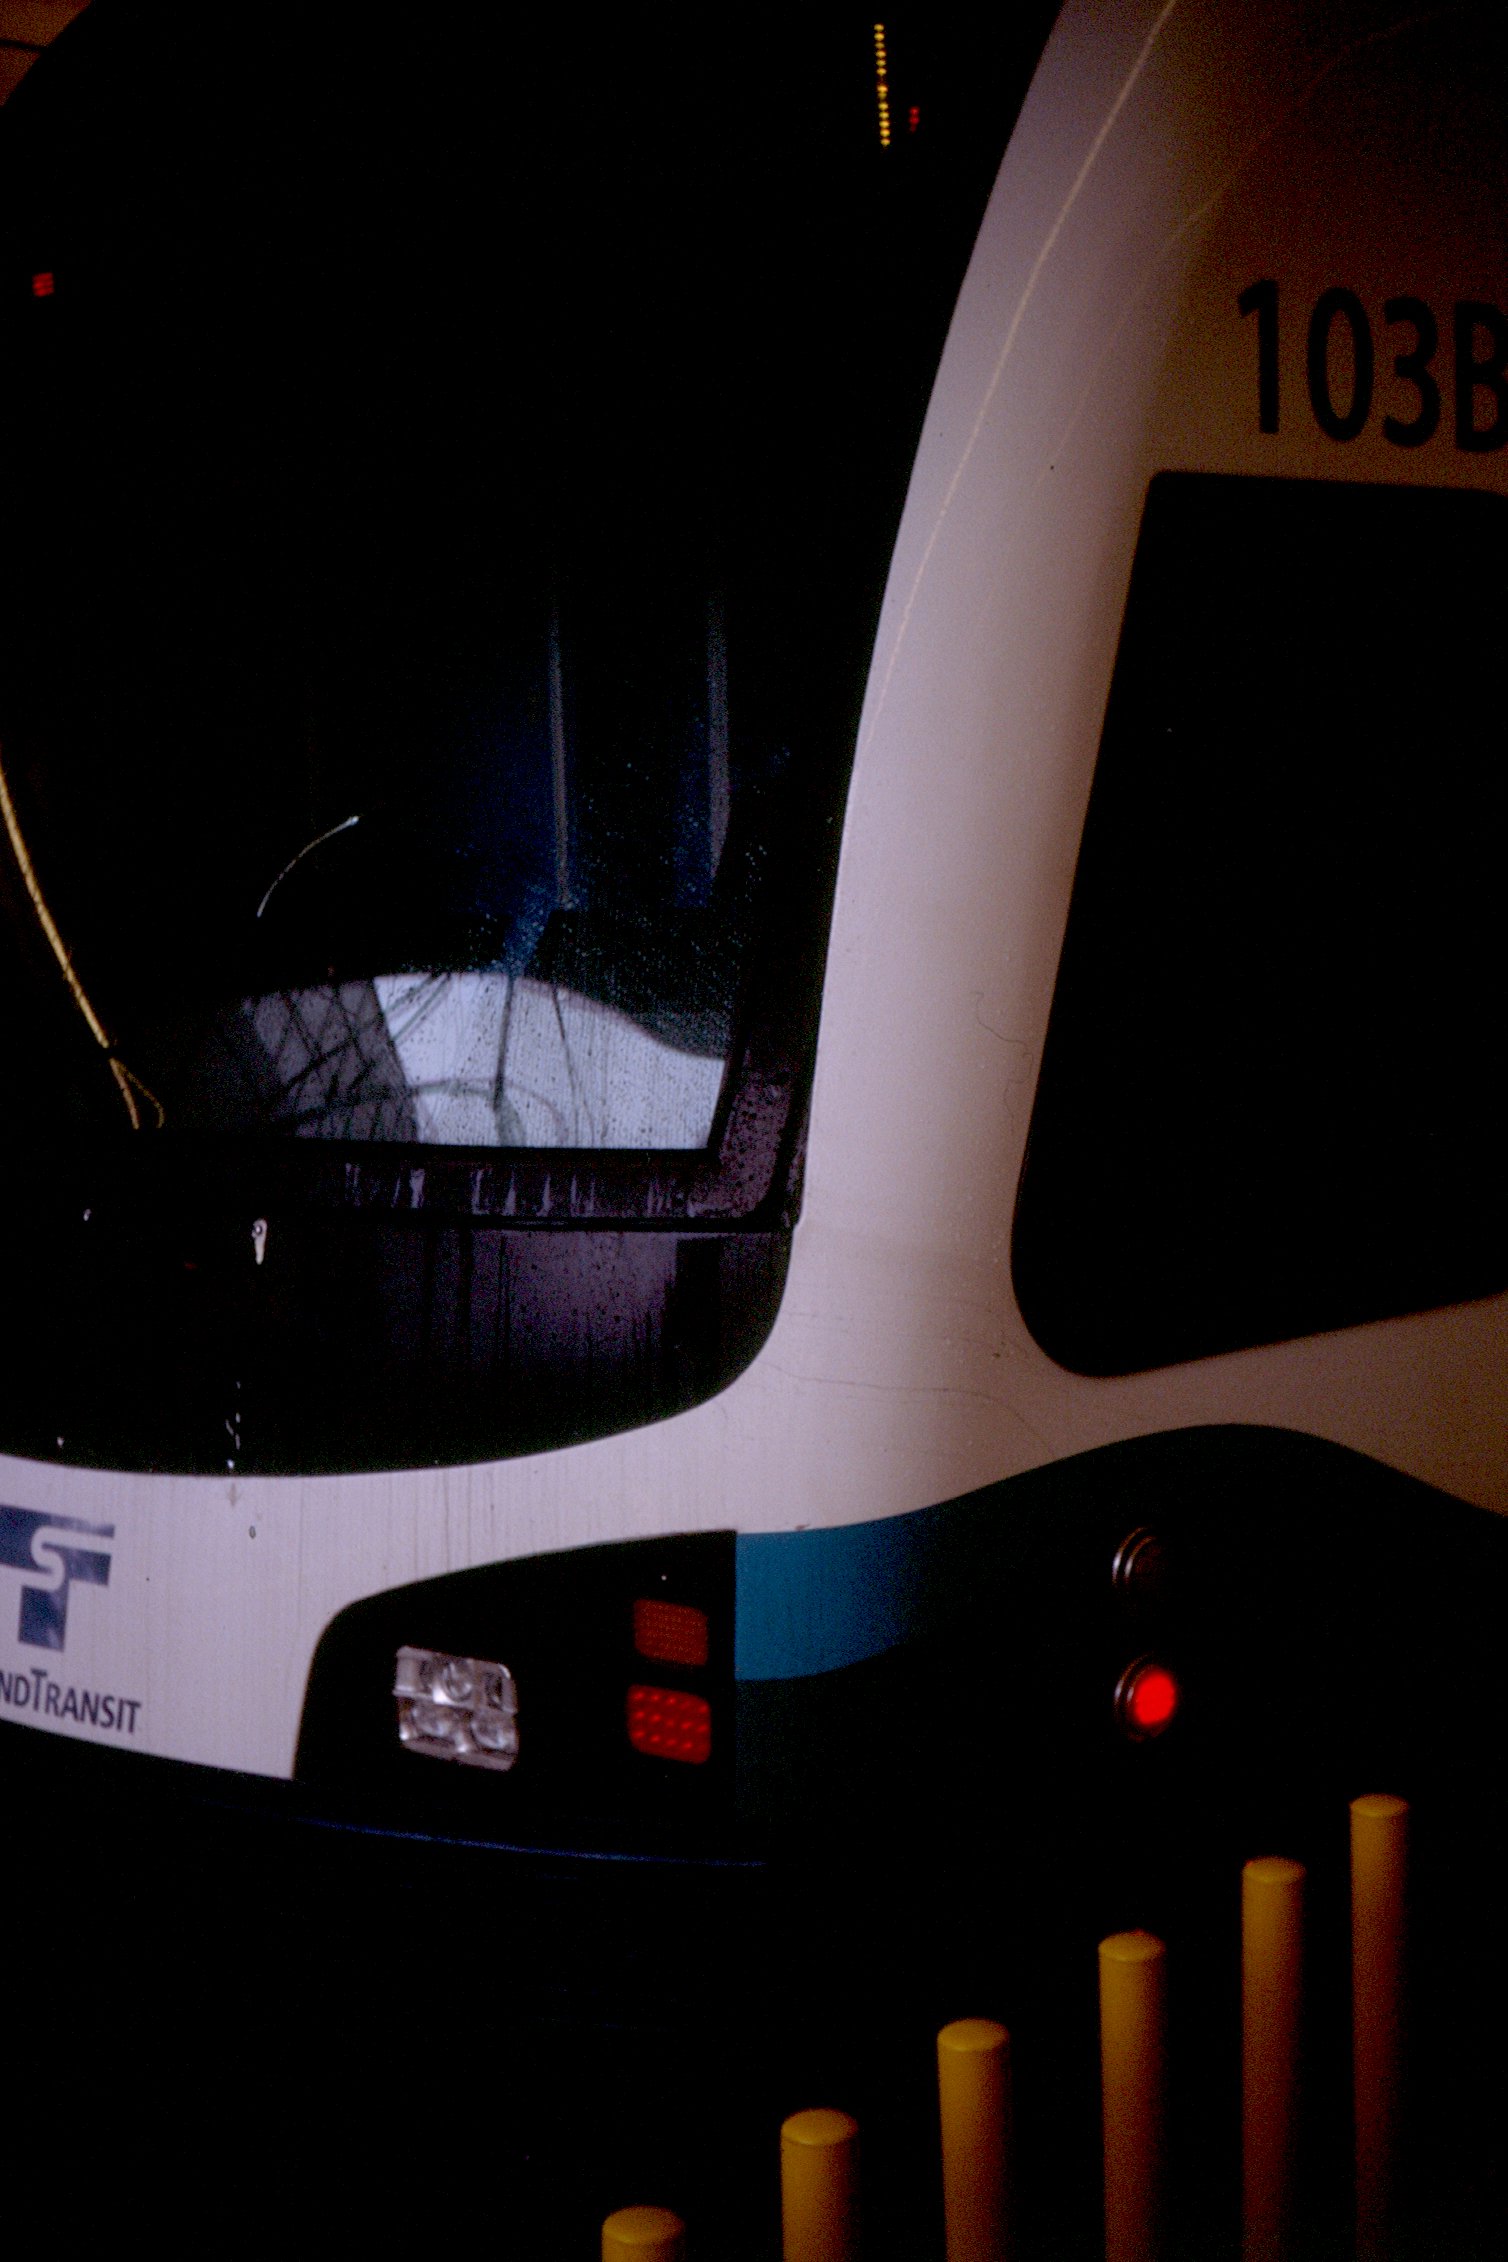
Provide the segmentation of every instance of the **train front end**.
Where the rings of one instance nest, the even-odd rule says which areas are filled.
[[[1416,1807],[1414,2233],[1427,2252],[1499,2251],[1502,1983],[1477,1947],[1504,1852],[1505,1259],[1498,1073],[1508,355],[1502,34],[1491,8],[1078,4],[999,24],[636,18],[632,49],[518,21],[457,24],[412,53],[335,7],[273,44],[262,10],[93,3],[18,88],[0,120],[0,965],[12,1034],[0,1495],[0,1719],[14,1862],[42,1951],[17,1962],[29,2144],[64,2161],[87,2064],[98,2156],[231,2238],[269,2145],[364,2237],[494,2219],[518,2254],[588,2252],[606,2208],[656,2187],[732,2259],[776,2237],[763,2156],[778,2113],[834,2094],[866,2127],[872,2252],[923,2255],[936,2235],[925,2070],[940,2020],[988,2011],[1016,2034],[1024,2254],[1099,2251],[1094,1942],[1129,1925],[1163,1934],[1175,1969],[1175,2240],[1205,2259],[1233,2237],[1235,1898],[1244,1859],[1294,1852],[1315,1878],[1308,2225],[1316,2256],[1348,2252],[1341,1914],[1347,1800],[1397,1790]]]

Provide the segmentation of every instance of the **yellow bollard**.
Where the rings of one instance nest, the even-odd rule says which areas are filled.
[[[1166,2181],[1166,1951],[1163,1941],[1148,1933],[1134,1930],[1108,1937],[1099,1946],[1106,2262],[1159,2262],[1162,2247]]]
[[[1279,1856],[1247,1861],[1242,1880],[1242,1984],[1243,2084],[1242,2159],[1243,2262],[1290,2262],[1298,2229],[1297,2186],[1305,1866]]]
[[[1011,2249],[1009,2216],[1012,2131],[1011,2043],[1007,2028],[993,2021],[967,2018],[942,2027],[937,2040],[946,2262],[1007,2262]]]
[[[1409,1808],[1403,1798],[1374,1793],[1351,1803],[1353,2030],[1353,2079],[1356,2186],[1356,2250],[1360,2262],[1377,2262],[1388,2253],[1396,2224],[1402,2102],[1402,2044]]]
[[[794,2113],[781,2128],[782,2262],[858,2262],[858,2123],[841,2111],[820,2108]]]
[[[685,2226],[679,2217],[669,2210],[654,2206],[635,2206],[616,2211],[602,2225],[601,2262],[686,2262]]]

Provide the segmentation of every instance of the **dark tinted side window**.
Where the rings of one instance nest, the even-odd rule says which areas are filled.
[[[1147,498],[1068,922],[1018,1205],[1013,1258],[1022,1311],[1046,1350],[1080,1372],[1120,1373],[1433,1306],[1497,1289],[1508,1277],[1504,1205],[1505,807],[1508,737],[1500,648],[1508,601],[1508,502],[1485,493],[1167,474],[1154,479]]]

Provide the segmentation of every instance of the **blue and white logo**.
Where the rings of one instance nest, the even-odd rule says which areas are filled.
[[[65,1645],[69,1588],[75,1582],[104,1586],[109,1582],[111,1556],[108,1550],[86,1545],[63,1535],[82,1534],[93,1540],[113,1541],[116,1529],[72,1518],[0,1505],[0,1565],[25,1573],[20,1602],[18,1637],[23,1644],[61,1652]]]

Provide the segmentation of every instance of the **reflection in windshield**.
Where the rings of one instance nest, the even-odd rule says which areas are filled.
[[[234,1078],[246,1111],[300,1136],[411,1141],[439,1145],[673,1149],[703,1147],[709,1139],[724,1064],[668,1044],[601,1002],[541,981],[494,970],[389,975],[250,998],[217,1025],[189,1087],[189,1110],[196,1085],[221,1120],[227,1081]]]

